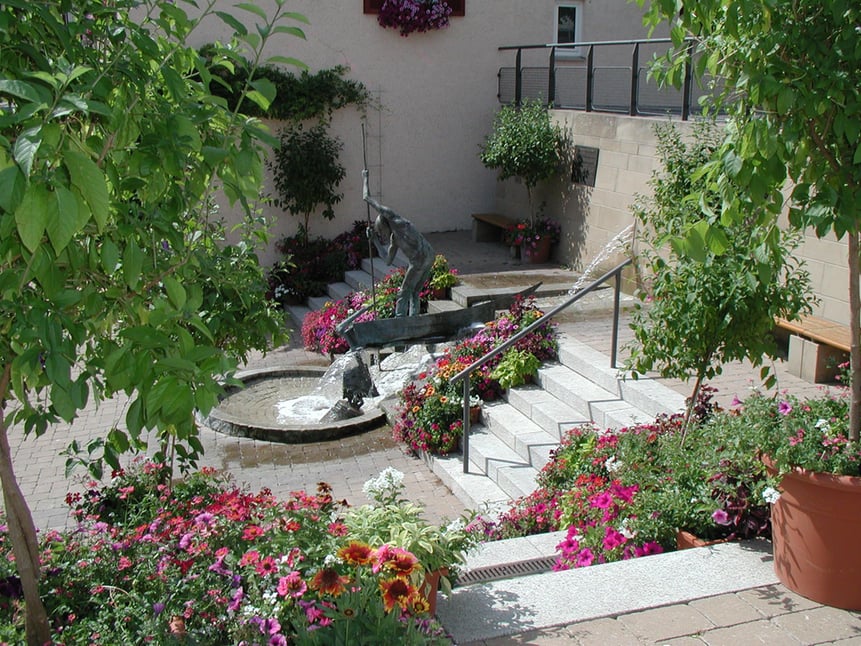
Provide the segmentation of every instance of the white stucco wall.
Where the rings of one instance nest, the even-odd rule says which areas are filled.
[[[492,210],[495,204],[496,182],[494,173],[483,167],[477,155],[499,105],[497,98],[497,74],[499,67],[513,65],[514,53],[497,51],[503,45],[544,43],[553,40],[556,0],[466,0],[466,16],[452,18],[448,29],[401,37],[397,31],[379,27],[375,16],[363,14],[361,0],[291,0],[289,9],[306,15],[311,24],[303,27],[307,40],[281,35],[268,53],[295,57],[307,63],[312,71],[343,65],[351,67],[349,77],[360,81],[380,99],[382,110],[368,113],[367,124],[371,189],[387,205],[415,222],[423,231],[461,230],[471,227],[470,213]],[[348,175],[339,189],[345,194],[332,222],[314,218],[311,226],[312,234],[333,236],[347,229],[354,220],[367,217],[361,194],[362,143],[360,116],[351,108],[336,114],[331,132],[344,142],[342,160]],[[583,34],[591,38],[628,38],[644,36],[640,9],[624,0],[587,0],[582,4]],[[273,218],[275,236],[293,232],[299,219],[267,209],[265,213]],[[224,27],[216,19],[197,35],[198,45],[224,35]],[[274,253],[261,253],[263,262],[272,262]]]

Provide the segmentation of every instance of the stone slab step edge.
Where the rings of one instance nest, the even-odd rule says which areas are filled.
[[[560,363],[585,376],[591,381],[625,401],[629,402],[644,413],[651,419],[662,413],[674,413],[684,410],[685,405],[684,396],[651,378],[645,377],[636,380],[631,378],[622,379],[620,369],[609,366],[609,357],[577,339],[562,334],[559,340],[559,357]]]
[[[589,567],[556,572],[548,572],[455,588],[451,596],[438,599],[437,617],[459,645],[603,617],[611,617],[656,607],[689,602],[696,599],[731,593],[778,583],[773,568],[770,543],[763,541],[746,541],[672,552]]]
[[[482,426],[498,438],[518,455],[524,463],[538,471],[548,462],[550,451],[558,445],[558,438],[541,426],[510,402],[515,390],[509,392],[509,402],[503,401],[486,403],[482,408]]]
[[[535,491],[537,470],[526,460],[483,424],[479,424],[471,428],[469,444],[470,471],[474,470],[485,475],[499,486],[512,500],[529,494]]]

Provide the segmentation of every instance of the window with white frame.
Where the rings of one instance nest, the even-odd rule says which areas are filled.
[[[582,21],[582,14],[583,2],[564,2],[556,4],[555,13],[555,23],[554,42],[559,43],[571,43],[581,41]],[[574,49],[561,49],[557,50],[557,56],[568,57],[577,57],[582,56],[581,48]]]

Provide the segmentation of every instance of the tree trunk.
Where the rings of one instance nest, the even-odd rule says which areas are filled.
[[[8,436],[8,427],[2,407],[0,407],[0,485],[2,485],[7,524],[17,568],[24,594],[27,643],[31,646],[43,646],[51,641],[50,629],[46,611],[40,597],[39,590],[40,563],[36,530],[31,513],[15,476]],[[0,380],[0,402],[5,402],[9,386],[10,366],[7,365]]]
[[[859,292],[859,270],[861,270],[861,260],[859,260],[859,231],[848,232],[849,297],[850,321],[850,359],[851,381],[851,396],[849,422],[850,439],[857,443],[861,437],[861,292]]]

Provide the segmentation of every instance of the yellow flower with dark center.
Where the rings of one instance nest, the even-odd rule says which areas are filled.
[[[314,590],[337,597],[345,591],[346,587],[350,580],[348,577],[340,575],[337,571],[332,568],[321,568],[315,575],[311,581],[310,586]]]
[[[372,562],[374,555],[374,551],[368,544],[358,541],[351,541],[337,551],[337,556],[346,563],[352,565],[366,565]]]
[[[415,594],[415,589],[405,580],[401,578],[394,578],[380,581],[379,586],[386,612],[391,612],[397,604],[402,610],[407,608]]]

